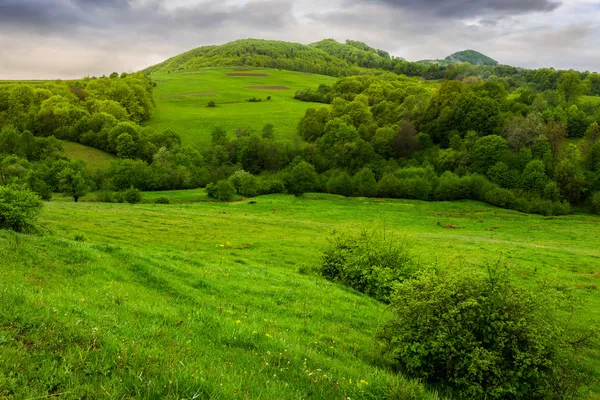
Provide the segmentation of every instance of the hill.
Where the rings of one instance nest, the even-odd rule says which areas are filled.
[[[46,204],[41,220],[48,233],[44,236],[28,236],[0,230],[0,250],[5,268],[0,268],[0,340],[3,361],[0,365],[1,398],[37,398],[62,392],[65,398],[98,398],[100,392],[110,398],[211,398],[274,398],[440,398],[393,372],[379,355],[374,332],[389,313],[384,305],[309,273],[317,265],[332,228],[358,230],[385,224],[388,235],[412,234],[422,262],[453,267],[457,262],[479,264],[490,256],[504,254],[513,266],[513,278],[524,286],[539,278],[559,278],[584,303],[585,319],[597,315],[598,250],[594,239],[599,233],[594,217],[581,215],[549,220],[471,202],[431,204],[417,201],[350,199],[327,195],[307,195],[305,199],[279,195],[255,198],[256,205],[247,202],[170,205],[129,205],[54,201]],[[442,229],[448,223],[463,229]]]
[[[419,63],[429,65],[437,65],[446,66],[459,63],[469,63],[473,65],[486,66],[496,66],[500,64],[495,60],[479,52],[472,50],[465,50],[453,54],[449,56],[444,59],[432,60],[425,60],[419,61]]]
[[[324,84],[331,85],[336,79],[327,76],[272,69],[224,68],[205,68],[201,69],[168,73],[155,73],[150,75],[157,85],[155,89],[156,108],[153,117],[144,124],[160,131],[170,129],[178,133],[185,145],[196,145],[203,149],[211,143],[211,131],[217,126],[224,127],[232,135],[236,128],[248,127],[258,132],[269,122],[275,126],[275,139],[279,141],[292,141],[298,137],[296,128],[299,121],[307,109],[316,105],[295,100],[294,95],[297,90],[314,87]],[[214,101],[217,107],[211,108],[207,107],[208,101]],[[254,98],[263,100],[259,102],[248,102]]]
[[[467,50],[455,53],[447,57],[446,60],[453,62],[466,62],[470,63],[474,65],[480,65],[495,66],[499,64],[497,61],[483,54],[473,50]]]
[[[147,73],[168,73],[185,70],[193,70],[205,67],[240,66],[248,66],[283,69],[288,70],[335,76],[348,75],[351,71],[352,65],[341,59],[333,56],[317,47],[288,42],[253,39],[245,39],[232,42],[219,46],[205,46],[187,52],[150,67],[143,71]]]

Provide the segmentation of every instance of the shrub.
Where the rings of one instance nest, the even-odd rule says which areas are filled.
[[[22,232],[33,228],[35,222],[42,208],[43,204],[38,195],[29,190],[25,190],[18,187],[10,186],[0,186],[0,228],[5,229],[10,229],[18,232]]]
[[[139,203],[142,201],[143,197],[143,193],[139,190],[132,187],[123,192],[123,197],[126,202],[130,204],[134,204]]]
[[[154,204],[170,204],[170,199],[168,197],[164,196],[159,196],[161,197],[156,198],[154,202],[156,203]]]
[[[258,179],[250,173],[242,170],[235,172],[229,179],[238,194],[248,197],[254,197],[258,195]]]
[[[207,105],[208,108],[215,108],[217,106],[215,102],[216,101],[209,101]]]
[[[263,99],[254,97],[247,100],[249,102],[262,102],[262,100]]]
[[[285,185],[281,180],[277,179],[269,178],[271,179],[262,179],[259,183],[258,190],[261,195],[271,194],[284,193],[285,191]]]
[[[116,192],[113,197],[114,198],[114,202],[119,203],[124,203],[125,201],[124,192]]]
[[[380,332],[386,354],[392,357],[409,376],[452,388],[459,398],[478,399],[573,399],[587,378],[579,372],[580,361],[576,356],[582,348],[588,346],[593,332],[574,332],[566,330],[568,325],[558,319],[559,306],[567,304],[566,295],[556,287],[541,285],[534,290],[522,288],[513,284],[506,269],[492,266],[487,275],[471,270],[439,273],[432,270],[424,271],[418,278],[399,283],[390,303],[394,316]]]
[[[409,250],[409,241],[405,238],[393,241],[380,234],[363,231],[359,234],[343,233],[334,234],[330,241],[330,248],[323,254],[320,274],[326,279],[343,284],[379,300],[387,302],[395,284],[411,277],[415,273],[417,266]]]
[[[96,201],[100,202],[111,203],[115,201],[112,191],[102,190],[96,194]]]
[[[236,192],[236,191],[232,183],[228,180],[222,180],[214,184],[209,184],[206,189],[209,195],[210,196],[219,200],[224,201],[228,201],[232,199]]]

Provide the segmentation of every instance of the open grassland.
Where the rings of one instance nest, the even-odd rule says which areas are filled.
[[[421,264],[436,263],[449,268],[499,259],[511,265],[515,279],[526,285],[541,279],[558,279],[573,290],[583,311],[575,322],[581,324],[600,317],[600,251],[597,240],[600,234],[600,219],[587,215],[547,218],[494,208],[477,202],[428,203],[415,201],[362,199],[313,194],[301,199],[283,195],[263,196],[248,202],[145,205],[57,202],[46,203],[41,222],[45,237],[23,236],[0,230],[0,255],[6,267],[0,269],[0,397],[23,398],[61,394],[60,398],[310,398],[386,398],[409,399],[436,397],[390,371],[379,355],[374,332],[389,315],[384,305],[308,273],[317,266],[332,229],[385,229],[387,235],[410,235]],[[172,201],[195,201],[203,198],[203,193],[168,192]]]
[[[298,137],[296,131],[297,124],[307,108],[323,106],[319,104],[314,104],[298,101],[293,98],[297,90],[317,87],[321,84],[333,84],[337,79],[326,76],[280,70],[245,68],[207,68],[194,71],[184,71],[167,74],[155,74],[150,77],[158,84],[155,89],[156,109],[148,125],[160,131],[170,129],[181,135],[184,144],[202,146],[207,146],[210,142],[210,132],[217,126],[223,126],[231,135],[238,127],[251,127],[259,132],[267,122],[275,125],[275,139],[282,141],[291,141]],[[207,104],[213,100],[218,107],[208,109]],[[252,98],[261,98],[263,102],[247,102]],[[265,100],[270,95],[272,100]]]
[[[77,143],[66,141],[62,141],[62,146],[65,153],[71,160],[82,160],[86,162],[88,169],[92,170],[105,169],[111,162],[117,158],[113,155],[105,152],[101,150]]]

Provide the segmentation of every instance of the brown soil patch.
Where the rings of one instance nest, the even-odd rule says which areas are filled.
[[[228,76],[233,77],[269,77],[267,76],[269,75],[260,73],[261,74],[255,73],[229,73]]]
[[[255,90],[291,90],[290,88],[282,86],[247,86],[244,88]]]
[[[448,224],[443,227],[445,229],[459,229],[462,228],[451,224]]]

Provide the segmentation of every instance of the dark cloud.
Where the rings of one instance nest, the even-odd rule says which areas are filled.
[[[355,3],[363,3],[380,4],[393,7],[408,9],[443,17],[467,17],[480,16],[489,14],[510,15],[515,15],[533,12],[547,12],[552,11],[559,7],[562,3],[556,0],[417,0],[349,0]]]

